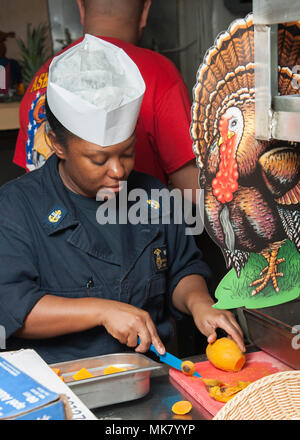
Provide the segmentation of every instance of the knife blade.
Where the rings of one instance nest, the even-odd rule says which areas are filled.
[[[159,354],[153,344],[151,344],[149,348],[149,350],[156,354],[159,357],[160,361],[182,372],[181,367],[182,362],[180,359],[173,355],[167,352],[166,351],[164,355]],[[192,375],[201,378],[200,374],[196,372]],[[140,343],[140,338],[138,338],[138,342]]]

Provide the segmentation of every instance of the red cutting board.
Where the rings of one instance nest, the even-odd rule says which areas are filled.
[[[268,375],[281,371],[292,370],[290,368],[281,362],[262,351],[255,352],[246,354],[246,362],[242,370],[239,372],[232,373],[223,371],[216,368],[208,361],[200,362],[195,364],[197,372],[204,378],[216,379],[228,384],[233,385],[239,380],[246,382],[252,382]],[[225,405],[225,403],[219,402],[210,397],[203,382],[200,378],[186,376],[181,372],[172,368],[171,368],[169,372],[171,378],[177,383],[203,407],[213,416]]]

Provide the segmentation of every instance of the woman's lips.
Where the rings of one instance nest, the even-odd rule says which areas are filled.
[[[124,185],[121,181],[118,185],[108,186],[101,188],[101,192],[102,190],[105,191],[111,191],[115,192],[120,191],[123,187]]]
[[[124,185],[123,182],[120,182],[120,184],[112,186],[109,186],[103,187],[97,192],[98,197],[107,197],[112,196],[119,192],[123,189]]]

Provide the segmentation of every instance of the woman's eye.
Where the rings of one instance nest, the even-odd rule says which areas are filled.
[[[92,161],[92,164],[98,166],[103,166],[106,162],[106,160],[105,160],[101,162],[97,161]]]
[[[134,156],[135,152],[135,150],[127,150],[129,151],[125,151],[122,155],[122,157],[127,158],[132,158]]]

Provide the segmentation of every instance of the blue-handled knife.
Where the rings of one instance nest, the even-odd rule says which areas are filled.
[[[182,371],[181,368],[182,361],[178,358],[171,354],[167,352],[166,351],[164,355],[159,354],[153,344],[151,344],[149,350],[156,354],[162,362],[180,371]],[[196,371],[193,375],[193,376],[201,378],[201,377]],[[138,342],[140,343],[140,338],[138,338]]]

